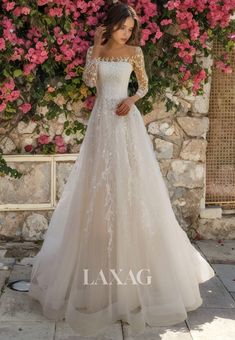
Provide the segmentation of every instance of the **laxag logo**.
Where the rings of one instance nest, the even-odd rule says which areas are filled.
[[[129,271],[124,281],[122,281],[115,270],[116,269],[109,269],[110,273],[111,273],[112,279],[111,281],[108,281],[104,274],[102,268],[99,272],[96,279],[91,282],[89,282],[88,275],[88,269],[83,269],[84,273],[84,285],[97,285],[101,284],[106,285],[113,285],[113,282],[117,284],[118,285],[127,285],[129,281],[131,285],[137,285],[139,284],[144,285],[150,285],[151,283],[151,275],[147,275],[145,280],[144,283],[141,279],[141,275],[145,273],[150,273],[150,269],[140,269],[136,274],[136,278],[132,270]],[[119,270],[122,271],[122,269]]]

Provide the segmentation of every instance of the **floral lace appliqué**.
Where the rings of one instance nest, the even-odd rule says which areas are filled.
[[[87,51],[86,62],[85,67],[83,73],[83,80],[88,87],[95,87],[97,84],[98,66],[100,62],[127,62],[131,64],[136,75],[137,80],[138,84],[138,89],[136,93],[140,98],[144,97],[148,91],[148,79],[145,68],[144,56],[141,47],[137,46],[135,55],[129,56],[111,56],[105,57],[91,58],[93,47],[94,46],[90,46]]]

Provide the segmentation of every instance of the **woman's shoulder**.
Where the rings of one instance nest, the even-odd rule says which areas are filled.
[[[126,45],[126,50],[123,52],[125,56],[129,56],[130,58],[134,58],[134,57],[142,55],[142,48],[138,45]],[[90,45],[87,50],[88,54],[91,54],[93,49],[94,45]],[[102,46],[101,51],[101,53],[106,50],[105,49],[104,46]]]
[[[129,45],[128,48],[129,46],[130,55],[133,56],[138,55],[142,50],[140,46],[138,45]]]

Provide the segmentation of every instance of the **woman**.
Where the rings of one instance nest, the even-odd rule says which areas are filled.
[[[29,294],[41,303],[43,314],[49,318],[58,320],[65,317],[66,322],[80,335],[93,335],[103,328],[119,320],[129,323],[134,335],[144,331],[146,323],[151,326],[165,326],[177,324],[187,318],[187,312],[198,308],[202,302],[198,284],[215,276],[214,270],[191,244],[185,232],[179,225],[174,214],[167,189],[149,137],[145,128],[141,114],[134,103],[148,92],[148,79],[146,74],[142,49],[136,43],[138,39],[138,21],[135,11],[129,6],[118,3],[109,10],[104,25],[96,29],[93,46],[88,49],[83,78],[86,84],[97,89],[97,97],[89,119],[87,130],[77,159],[71,172],[62,195],[53,214],[41,249],[37,256],[33,267]],[[134,96],[128,96],[128,83],[133,69],[137,77],[139,87]]]

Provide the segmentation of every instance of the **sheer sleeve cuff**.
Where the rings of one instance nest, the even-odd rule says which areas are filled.
[[[137,80],[138,84],[138,89],[136,93],[135,94],[139,96],[141,98],[145,96],[147,94],[148,90],[148,79],[145,68],[144,56],[142,50],[140,46],[137,47],[136,55],[135,55],[133,68],[136,75]]]
[[[82,78],[85,83],[88,87],[95,87],[97,83],[97,76],[98,64],[99,60],[100,59],[96,58],[91,59],[92,50],[93,46],[90,46],[87,51],[86,60]]]

